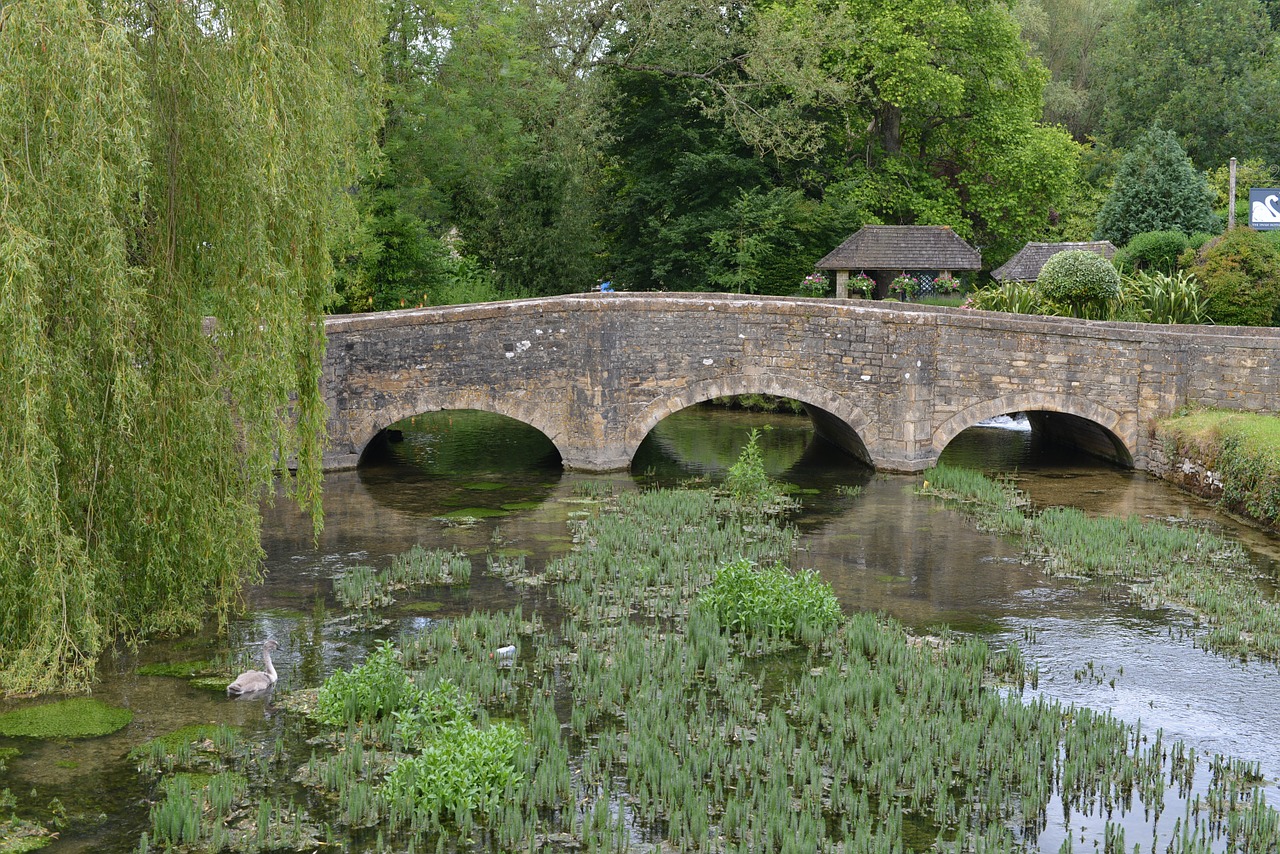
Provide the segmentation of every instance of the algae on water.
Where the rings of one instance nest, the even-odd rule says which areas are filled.
[[[0,714],[0,735],[44,739],[71,738],[90,738],[109,734],[122,728],[132,721],[133,713],[129,709],[110,706],[92,698],[74,698],[27,707]]]

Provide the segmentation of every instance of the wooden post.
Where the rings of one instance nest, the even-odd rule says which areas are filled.
[[[1235,225],[1235,210],[1236,196],[1237,174],[1237,158],[1231,157],[1229,163],[1229,177],[1228,230],[1234,229]]]
[[[836,293],[835,295],[837,299],[848,299],[848,288],[849,270],[836,270]]]

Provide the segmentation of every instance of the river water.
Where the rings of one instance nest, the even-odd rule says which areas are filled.
[[[134,722],[116,735],[88,741],[43,743],[0,738],[0,747],[18,747],[0,781],[18,799],[19,811],[48,821],[55,797],[69,816],[53,851],[133,851],[147,824],[148,789],[126,755],[134,745],[186,725],[219,722],[244,726],[250,738],[273,739],[281,732],[281,714],[270,703],[233,701],[173,678],[136,675],[139,663],[208,657],[228,650],[247,657],[269,636],[279,640],[280,690],[315,686],[336,669],[361,662],[376,640],[478,609],[526,608],[556,615],[556,604],[542,588],[514,588],[482,571],[484,554],[496,549],[520,552],[535,567],[571,548],[568,522],[579,509],[576,487],[584,480],[609,481],[617,489],[719,481],[756,426],[771,474],[796,487],[805,508],[794,519],[803,536],[795,565],[817,569],[832,586],[846,612],[884,611],[918,633],[935,633],[943,627],[984,635],[994,647],[1017,642],[1039,674],[1037,692],[1165,732],[1165,743],[1181,738],[1205,755],[1219,753],[1261,763],[1270,802],[1280,802],[1280,672],[1275,665],[1236,662],[1204,652],[1195,645],[1196,628],[1187,614],[1144,608],[1073,580],[1052,578],[1025,564],[1016,545],[977,531],[958,513],[912,492],[920,477],[876,474],[814,437],[806,417],[693,408],[669,417],[643,442],[629,475],[564,474],[551,444],[539,433],[510,420],[481,413],[437,413],[402,422],[403,439],[365,467],[325,477],[325,530],[313,541],[310,523],[282,500],[264,509],[265,581],[247,591],[247,609],[222,639],[204,635],[108,661],[95,697],[134,710]],[[942,461],[1010,475],[1036,505],[1074,505],[1091,513],[1202,520],[1244,543],[1252,552],[1260,585],[1275,590],[1280,539],[1220,514],[1211,505],[1137,472],[1122,471],[1042,444],[1016,422],[967,430],[948,447]],[[333,594],[333,578],[354,565],[386,566],[392,557],[419,543],[429,548],[457,548],[474,555],[471,585],[429,592],[394,606],[381,630],[359,630],[342,617]],[[1056,851],[1069,834],[1077,844],[1100,838],[1103,816],[1062,815],[1060,807],[1039,840],[1041,850]],[[1130,839],[1143,839],[1140,814]],[[1168,808],[1169,823],[1182,809]]]

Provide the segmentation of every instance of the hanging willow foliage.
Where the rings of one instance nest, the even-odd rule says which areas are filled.
[[[86,686],[106,644],[193,629],[213,610],[221,622],[260,566],[258,502],[270,488],[280,459],[298,461],[289,491],[319,519],[319,459],[325,412],[317,384],[324,344],[321,317],[331,286],[329,248],[361,164],[372,155],[379,100],[378,5],[359,0],[229,0],[225,2],[20,0],[0,5],[0,693],[40,692]]]

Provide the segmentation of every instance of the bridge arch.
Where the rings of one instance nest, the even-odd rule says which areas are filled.
[[[1070,395],[1046,395],[1042,393],[1021,393],[976,403],[962,410],[940,425],[933,433],[932,442],[935,463],[942,451],[960,432],[990,418],[1015,412],[1027,413],[1035,430],[1050,427],[1053,438],[1074,444],[1097,456],[1104,457],[1125,467],[1134,467],[1134,438],[1124,426],[1120,414],[1091,400]],[[1036,418],[1038,413],[1064,416],[1057,425],[1048,425],[1044,417]]]
[[[732,374],[689,384],[671,396],[653,401],[633,420],[624,438],[626,458],[633,458],[641,442],[663,419],[681,410],[716,398],[749,394],[762,394],[793,399],[803,404],[813,422],[817,433],[869,465],[874,465],[873,455],[864,438],[868,434],[871,421],[859,408],[834,391],[815,384],[772,375]]]
[[[468,392],[464,391],[450,393],[447,400],[442,400],[433,395],[415,397],[397,401],[377,411],[355,433],[356,457],[360,460],[381,431],[402,420],[425,413],[443,411],[475,410],[511,418],[537,430],[547,437],[561,457],[565,456],[561,442],[553,432],[554,426],[546,414],[538,411],[536,407],[514,398],[498,398],[485,392]]]

